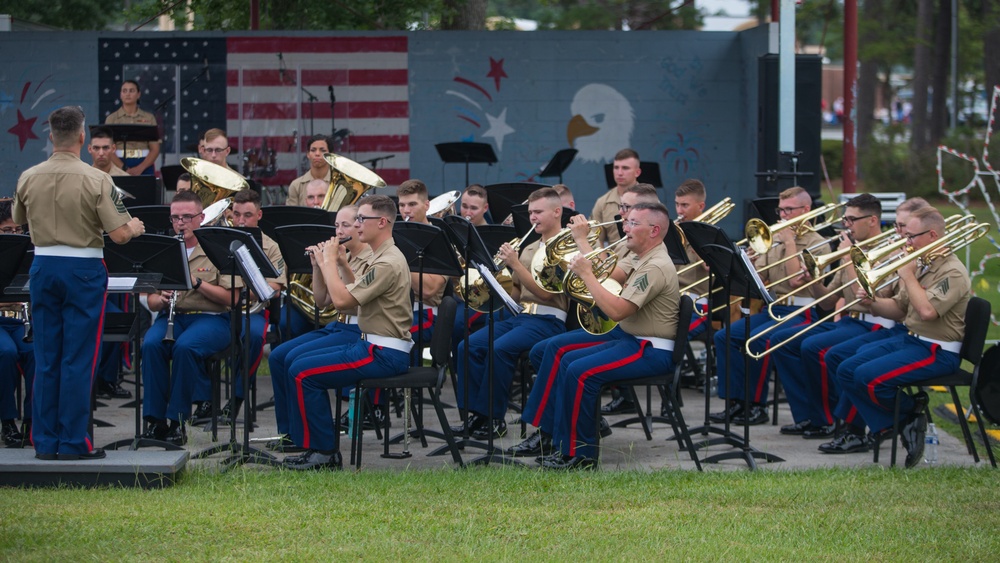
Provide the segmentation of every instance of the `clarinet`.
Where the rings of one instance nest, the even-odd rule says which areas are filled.
[[[31,322],[31,314],[28,302],[22,302],[22,312],[24,319],[24,334],[22,338],[22,342],[33,342],[33,334]]]
[[[175,309],[178,291],[175,289],[170,298],[167,325],[166,331],[162,341],[166,343],[175,343],[174,332],[174,327]]]

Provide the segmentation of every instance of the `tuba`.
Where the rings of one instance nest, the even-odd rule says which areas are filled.
[[[249,184],[243,176],[230,168],[221,166],[205,160],[191,157],[181,158],[181,165],[192,177],[192,183],[191,190],[201,199],[203,208],[207,209],[213,204],[231,196],[239,191],[249,189]]]
[[[354,204],[371,189],[387,187],[385,181],[374,172],[356,162],[335,154],[329,153],[323,156],[332,169],[331,180],[321,208],[327,211],[336,212],[345,206]],[[320,309],[316,304],[312,289],[312,274],[291,274],[288,281],[288,297],[296,308],[310,319],[318,318],[320,326],[328,324],[337,318],[338,312],[332,304]]]

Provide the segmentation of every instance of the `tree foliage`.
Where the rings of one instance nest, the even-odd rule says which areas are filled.
[[[7,13],[17,20],[50,26],[61,29],[84,31],[107,29],[108,25],[122,18],[121,2],[102,2],[98,0],[63,0],[54,2],[50,0],[19,0],[5,3],[0,12]]]

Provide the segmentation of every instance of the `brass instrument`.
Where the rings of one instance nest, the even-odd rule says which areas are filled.
[[[687,247],[688,243],[686,237],[683,231],[683,223],[690,222],[701,222],[714,225],[726,217],[736,206],[728,196],[722,200],[704,211],[695,217],[689,220],[685,218],[684,221],[680,221],[680,216],[673,224],[678,227],[678,232],[683,244]],[[687,265],[676,273],[679,275],[704,262],[700,261],[699,262]]]
[[[469,292],[465,294],[465,283],[456,284],[456,291],[463,299],[470,308],[478,312],[485,313],[490,312],[489,302],[491,297],[489,287],[477,269],[468,267],[467,271]],[[513,288],[513,281],[508,268],[505,267],[495,275],[496,280],[509,295]],[[518,252],[526,237],[517,237],[508,243]],[[495,298],[493,311],[499,310],[504,306],[501,300]],[[503,262],[498,251],[493,259],[496,266],[500,267]]]
[[[348,205],[353,205],[370,190],[387,186],[384,180],[374,172],[360,164],[344,157],[331,153],[323,156],[331,168],[331,180],[321,208],[327,211],[335,212]],[[322,308],[317,306],[312,289],[312,274],[291,274],[288,278],[287,297],[308,319],[318,319],[321,326],[336,320],[339,313],[332,304]]]
[[[203,208],[207,209],[213,204],[235,194],[236,192],[249,189],[249,184],[243,176],[233,170],[208,161],[192,157],[181,158],[181,166],[192,176],[191,190],[201,199]]]
[[[569,262],[579,251],[576,243],[573,238],[571,228],[567,227],[560,230],[557,234],[544,244],[544,252],[539,252],[534,255],[531,266],[532,273],[536,283],[543,290],[554,294],[561,293],[563,289],[562,281],[569,270],[567,266]],[[587,236],[588,243],[593,247],[598,243],[603,227],[620,223],[622,219],[601,223],[591,221],[587,223],[591,230]]]
[[[450,210],[456,201],[460,199],[462,193],[453,190],[440,195],[432,199],[429,203],[429,207],[426,215],[430,217],[444,215],[446,211]]]
[[[577,317],[581,327],[589,333],[595,335],[607,334],[619,323],[611,319],[596,305],[595,300],[583,281],[576,273],[569,270],[563,280],[563,286],[570,299],[577,302]],[[617,265],[618,257],[614,248],[628,239],[624,238],[606,248],[594,250],[583,256],[592,263],[592,270],[595,276],[602,286],[610,292],[616,295],[620,294],[623,288],[619,282],[610,277]]]
[[[33,331],[31,321],[31,314],[30,307],[28,302],[22,302],[21,305],[24,324],[24,334],[22,338],[22,342],[33,342]]]
[[[819,230],[825,227],[841,221],[841,218],[833,218],[819,225],[812,227],[808,225],[809,221],[827,213],[846,206],[846,202],[838,204],[827,204],[812,210],[802,215],[786,221],[781,221],[771,226],[766,225],[762,220],[755,218],[750,219],[745,226],[745,232],[746,238],[735,244],[739,246],[746,243],[758,254],[765,254],[772,246],[774,233],[789,228],[793,228],[797,236],[803,234],[808,230]]]

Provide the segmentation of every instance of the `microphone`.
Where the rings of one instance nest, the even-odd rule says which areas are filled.
[[[282,53],[278,51],[277,56],[279,63],[279,77],[282,84],[284,84],[285,78],[285,67]]]
[[[331,102],[331,104],[335,104],[336,100],[333,87],[332,85],[329,85],[328,88],[329,93]]]
[[[204,61],[204,73],[207,81],[211,81],[210,74],[210,68],[209,63],[207,58],[205,58]]]

